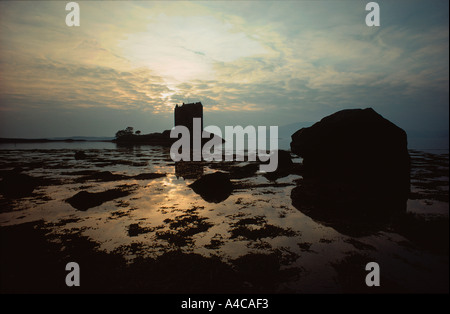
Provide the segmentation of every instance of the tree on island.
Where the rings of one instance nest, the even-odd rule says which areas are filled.
[[[117,139],[125,137],[129,137],[133,135],[133,132],[134,128],[132,127],[127,127],[126,129],[117,131],[115,135],[116,140]]]
[[[139,130],[134,131],[134,127],[128,127],[125,129],[123,129],[116,132],[114,142],[122,144],[132,144],[130,145],[139,144],[148,144],[163,145],[167,146],[172,144],[176,140],[171,138],[170,137],[170,130],[165,130],[164,132],[160,133],[157,132],[149,134],[144,134]]]

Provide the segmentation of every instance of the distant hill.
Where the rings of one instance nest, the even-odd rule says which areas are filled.
[[[408,137],[408,149],[449,149],[449,134],[448,130],[435,130],[431,131],[415,130],[411,130],[405,129]],[[304,127],[308,127],[312,126],[316,122],[299,122],[281,126],[279,126],[278,130],[279,144],[280,148],[289,149],[290,146],[291,136],[294,133],[298,130]]]
[[[297,123],[292,123],[287,125],[281,126],[278,127],[278,134],[280,138],[291,138],[291,135],[300,129],[305,127],[309,127],[313,125],[315,123],[313,122],[295,122]]]
[[[78,140],[91,141],[109,141],[114,139],[114,137],[97,137],[79,136],[71,136],[69,137],[57,137],[47,138],[50,140],[62,141],[67,140],[73,140],[80,141]]]
[[[58,142],[72,142],[95,141],[111,141],[115,138],[111,137],[88,137],[76,136],[74,137],[64,137],[42,138],[0,138],[0,143],[37,143]]]

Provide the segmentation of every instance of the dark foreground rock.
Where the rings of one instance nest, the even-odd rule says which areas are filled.
[[[20,172],[22,170],[14,169],[3,174],[2,179],[0,182],[0,193],[6,197],[11,198],[18,198],[28,196],[32,194],[34,190],[40,183],[39,179]]]
[[[31,196],[36,188],[40,186],[45,186],[54,184],[58,184],[59,181],[54,179],[49,179],[42,177],[35,177],[22,173],[23,169],[19,167],[12,170],[1,171],[0,176],[0,193],[5,197],[10,199],[14,199]]]
[[[201,196],[205,201],[210,202],[218,203],[223,201],[227,199],[230,195],[232,193],[233,187],[228,174],[220,172],[214,172],[216,173],[208,174],[204,175],[189,186],[195,192]]]
[[[70,198],[66,200],[70,205],[79,210],[84,211],[90,208],[98,206],[106,202],[111,200],[129,195],[131,193],[129,189],[116,188],[102,192],[93,193],[85,191],[81,191],[76,194]]]
[[[208,257],[193,253],[186,253],[179,249],[169,250],[154,258],[146,257],[147,249],[134,243],[111,252],[100,250],[100,244],[74,229],[55,235],[51,226],[43,221],[36,221],[18,225],[0,227],[0,265],[0,293],[113,293],[178,294],[213,293],[220,294],[243,293],[277,293],[279,285],[298,276],[302,270],[294,267],[286,267],[280,255],[273,252],[267,254],[249,253],[228,262],[223,261],[218,255],[212,255]],[[67,263],[72,262],[75,255],[81,270],[81,285],[77,287],[67,287],[64,279],[68,273],[65,269]],[[131,261],[123,257],[123,251],[135,249],[138,257]],[[33,267],[29,267],[32,260]]]
[[[106,182],[124,180],[149,180],[159,178],[166,176],[166,173],[142,173],[137,175],[131,176],[120,174],[115,174],[108,171],[89,171],[85,172],[81,171],[82,172],[76,172],[73,174],[87,174],[74,180],[76,183],[82,183],[90,181],[101,182]],[[67,173],[70,174],[72,173]]]
[[[410,188],[410,160],[407,148],[407,137],[404,131],[369,108],[370,109],[359,109],[343,110],[324,118],[309,128],[303,128],[292,135],[291,151],[303,158],[303,180],[299,181],[298,186],[292,190],[291,195],[293,205],[313,218],[338,228],[354,225],[357,221],[374,223],[374,218],[387,219],[389,214],[405,211]]]

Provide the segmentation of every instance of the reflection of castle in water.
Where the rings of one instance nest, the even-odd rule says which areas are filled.
[[[184,161],[178,161],[180,162],[175,162],[175,174],[177,178],[177,179],[181,177],[184,179],[197,179],[201,177],[203,175],[204,171],[204,166],[202,162]]]
[[[201,118],[201,130],[203,130],[203,106],[201,102],[196,103],[190,103],[186,104],[184,103],[180,106],[176,105],[174,109],[174,126],[182,125],[188,128],[192,137],[193,133],[193,118]],[[175,162],[175,173],[178,179],[180,176],[184,179],[197,179],[201,177],[204,172],[204,168],[203,163],[199,162],[187,161],[181,161],[179,162]]]

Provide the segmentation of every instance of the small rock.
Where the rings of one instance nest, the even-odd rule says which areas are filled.
[[[0,193],[6,197],[13,198],[18,198],[23,197],[30,196],[34,190],[40,183],[40,179],[21,173],[22,169],[16,167],[16,169],[9,171],[3,175],[3,179],[0,182]]]
[[[66,200],[70,205],[79,210],[84,211],[90,208],[98,206],[106,202],[111,200],[129,195],[131,191],[117,188],[102,192],[94,193],[89,192],[85,191],[81,191],[76,194],[70,198]]]
[[[82,160],[87,159],[88,156],[82,151],[77,151],[74,156],[76,160]]]
[[[300,165],[299,164],[295,164],[292,162],[291,155],[289,151],[282,150],[278,150],[278,165],[276,170],[272,172],[269,172],[264,175],[268,180],[274,181],[278,179],[279,178],[285,177],[291,174],[298,174]]]
[[[219,172],[215,172],[215,173],[204,175],[189,186],[195,192],[201,196],[205,201],[210,202],[218,203],[223,201],[227,199],[232,193],[233,187],[228,175],[225,173]]]

